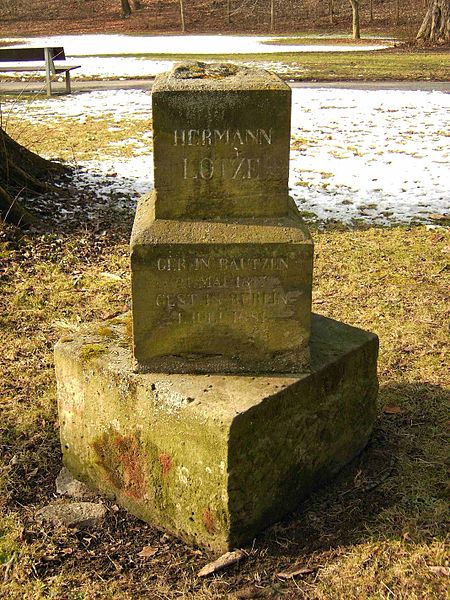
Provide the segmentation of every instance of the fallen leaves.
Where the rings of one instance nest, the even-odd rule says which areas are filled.
[[[442,566],[428,566],[429,570],[436,575],[440,576],[449,577],[450,575],[450,567]]]
[[[429,219],[437,221],[446,221],[450,220],[450,214],[430,214],[429,217]]]
[[[383,412],[386,414],[392,414],[390,415],[398,414],[402,414],[403,412],[402,408],[396,405],[387,405],[383,408]]]
[[[240,562],[247,554],[242,550],[237,550],[232,552],[228,552],[224,554],[214,561],[204,566],[197,574],[198,577],[204,577],[212,574],[222,570]]]
[[[139,557],[144,558],[148,558],[152,557],[157,554],[159,548],[150,546],[144,546],[140,552],[138,554]]]
[[[122,281],[122,277],[119,275],[113,273],[107,272],[101,272],[100,275],[102,277],[108,279],[112,281]]]
[[[279,578],[284,580],[291,579],[297,577],[301,577],[315,572],[318,567],[307,567],[300,565],[295,565],[286,571],[280,572],[276,574]]]

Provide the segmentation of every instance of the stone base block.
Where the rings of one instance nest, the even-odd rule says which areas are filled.
[[[275,219],[241,219],[237,221],[180,221],[155,219],[156,197],[154,193],[140,198],[131,239],[132,304],[134,354],[141,371],[150,372],[185,373],[295,373],[309,369],[309,351],[313,258],[313,242],[292,199],[288,216]]]
[[[313,316],[311,343],[311,373],[295,375],[260,375],[256,376],[137,373],[133,371],[127,318],[87,326],[81,331],[60,341],[55,350],[61,437],[65,465],[78,478],[110,496],[136,516],[191,543],[209,547],[220,552],[246,544],[261,530],[293,510],[308,492],[334,475],[365,446],[373,425],[378,384],[376,372],[378,341],[375,335],[320,316]]]

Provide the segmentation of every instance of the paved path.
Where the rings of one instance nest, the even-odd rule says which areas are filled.
[[[316,82],[292,81],[287,80],[290,86],[296,88],[325,88],[336,88],[370,90],[377,90],[388,89],[403,90],[442,91],[450,94],[450,82],[424,81],[360,81]],[[120,80],[84,81],[72,80],[72,92],[112,89],[110,90],[125,89],[133,89],[150,90],[154,79],[131,79],[129,80]],[[39,82],[7,81],[9,82],[0,82],[0,94],[17,94],[37,92],[45,93],[45,87]],[[64,91],[64,84],[58,83],[53,85],[56,92]]]

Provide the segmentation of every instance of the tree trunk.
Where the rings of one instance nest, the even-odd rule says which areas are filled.
[[[372,23],[374,19],[373,4],[373,0],[370,0],[369,3],[369,22]]]
[[[227,25],[229,26],[231,23],[231,0],[227,0]]]
[[[44,159],[23,147],[11,138],[0,126],[0,213],[3,220],[17,224],[36,224],[40,221],[21,205],[20,199],[47,192],[52,188],[47,181],[66,171],[63,166]]]
[[[274,26],[275,14],[274,0],[270,0],[270,30],[271,32],[274,30]]]
[[[121,12],[122,18],[128,18],[131,14],[131,9],[130,5],[129,0],[121,0]]]
[[[185,21],[184,4],[183,0],[179,0],[180,14],[180,19],[181,29],[184,34],[185,31]]]
[[[349,0],[352,7],[352,31],[354,39],[360,39],[360,25],[359,4],[359,0]]]
[[[396,0],[395,11],[395,25],[398,26],[399,26],[400,22],[400,0]]]
[[[329,0],[329,21],[331,25],[334,25],[334,15],[335,17],[334,10],[334,0]]]
[[[446,43],[450,41],[450,0],[431,0],[427,11],[421,26],[416,37],[417,41],[430,45]]]

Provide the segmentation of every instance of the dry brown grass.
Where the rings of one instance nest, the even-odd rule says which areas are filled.
[[[42,529],[33,519],[34,510],[54,498],[54,479],[60,467],[52,349],[60,333],[82,321],[103,319],[126,309],[129,298],[128,249],[129,222],[111,234],[100,235],[86,227],[77,231],[29,235],[2,228],[1,257],[5,268],[2,289],[2,367],[1,472],[0,563],[3,567],[3,598],[256,598],[275,597],[321,599],[377,598],[438,599],[445,597],[446,579],[430,571],[430,566],[445,565],[445,451],[446,405],[449,399],[448,344],[450,235],[443,229],[410,228],[316,231],[315,310],[380,334],[380,411],[372,440],[367,450],[328,487],[315,493],[291,518],[270,528],[255,541],[244,563],[206,581],[196,579],[195,572],[212,558],[207,552],[194,550],[110,506],[105,528],[90,534],[61,529]],[[291,581],[282,581],[275,574],[297,563],[314,568],[312,573]],[[158,553],[148,560],[136,556],[145,544],[158,547]],[[382,411],[385,405],[397,407],[392,415]],[[101,275],[106,272],[118,275],[120,279]]]
[[[0,449],[0,598],[110,599],[243,598],[370,599],[440,600],[446,593],[447,580],[429,567],[446,565],[448,508],[445,495],[449,388],[450,234],[445,228],[412,227],[353,229],[342,227],[314,232],[316,246],[314,294],[315,311],[376,332],[380,337],[380,379],[379,414],[369,447],[326,488],[315,492],[291,517],[263,532],[248,550],[248,559],[220,575],[201,581],[194,574],[213,557],[208,552],[190,548],[108,504],[108,516],[102,529],[90,533],[42,527],[35,522],[34,511],[54,498],[54,481],[61,465],[56,408],[53,347],[58,337],[84,321],[108,319],[129,309],[128,241],[133,214],[117,216],[110,210],[97,222],[59,224],[53,231],[24,234],[7,226],[0,229],[0,256],[3,269],[0,326],[2,331]],[[72,135],[83,139],[75,153],[79,161],[100,148],[107,152],[115,134],[101,121],[77,126]],[[55,132],[47,137],[33,127],[25,132],[36,137],[36,150],[55,156],[65,140]],[[312,572],[293,580],[282,581],[276,574],[296,564],[311,568]],[[159,548],[150,559],[137,556],[145,545]],[[119,136],[124,139],[135,135],[128,129]],[[70,125],[59,122],[60,132]]]

